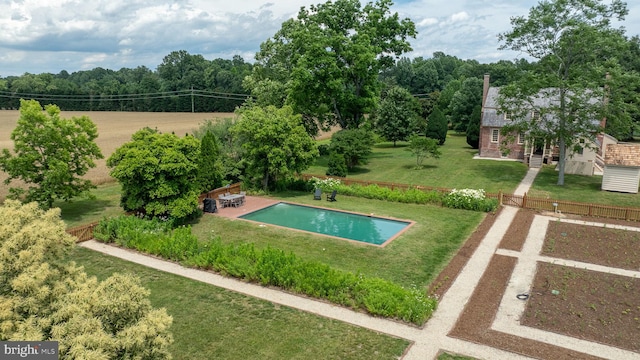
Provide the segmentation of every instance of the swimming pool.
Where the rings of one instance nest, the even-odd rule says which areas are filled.
[[[306,231],[377,245],[382,245],[396,237],[413,222],[403,221],[320,208],[281,202],[241,216],[238,218],[259,222]]]

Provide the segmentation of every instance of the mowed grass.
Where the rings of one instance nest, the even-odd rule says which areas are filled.
[[[555,166],[544,166],[540,171],[527,195],[533,197],[589,203],[604,204],[625,207],[640,207],[640,195],[638,194],[605,191],[601,190],[602,180],[602,176],[595,175],[589,176],[565,174],[565,181],[563,186],[557,185],[558,173],[555,169]]]
[[[483,213],[452,209],[429,205],[405,204],[343,196],[338,195],[336,202],[316,201],[311,193],[290,192],[277,194],[274,198],[298,203],[327,207],[355,212],[415,221],[414,225],[384,248],[361,243],[343,240],[260,224],[239,219],[231,220],[217,216],[206,214],[192,228],[193,233],[203,240],[209,239],[213,236],[219,236],[224,243],[253,243],[258,248],[273,247],[285,250],[309,261],[320,261],[342,270],[390,280],[407,287],[414,286],[425,289],[452,257],[485,216]]]
[[[409,344],[406,340],[395,338],[361,328],[246,296],[192,280],[155,270],[78,247],[68,257],[84,267],[87,273],[102,279],[116,272],[134,274],[141,278],[142,285],[150,291],[150,299],[153,307],[164,307],[173,318],[173,324],[170,329],[175,340],[171,348],[173,359],[239,359],[398,359]]]
[[[375,145],[368,164],[358,167],[348,174],[347,178],[362,180],[381,181],[446,188],[474,188],[496,193],[501,190],[508,193],[515,190],[527,171],[527,166],[519,162],[478,159],[473,159],[478,150],[470,147],[466,142],[466,136],[450,132],[445,143],[441,148],[442,156],[438,159],[428,158],[423,163],[424,169],[416,169],[416,158],[408,149],[406,142],[398,142],[395,147],[390,143],[386,142]],[[327,169],[328,156],[323,156],[309,169],[304,173],[324,175]]]
[[[54,202],[53,206],[61,209],[61,215],[68,228],[70,228],[95,222],[107,217],[117,216],[125,213],[120,206],[120,201],[121,187],[119,183],[112,182],[99,185],[90,192],[91,197],[85,197],[77,198],[70,202],[60,201]]]

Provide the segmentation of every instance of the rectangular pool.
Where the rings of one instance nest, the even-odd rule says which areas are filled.
[[[377,245],[381,245],[397,236],[413,222],[396,220],[327,209],[281,202],[241,216],[238,218],[326,235],[336,237]]]

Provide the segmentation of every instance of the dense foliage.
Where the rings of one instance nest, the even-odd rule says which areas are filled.
[[[437,140],[438,145],[442,145],[446,142],[446,138],[448,129],[448,122],[446,117],[443,113],[437,105],[429,116],[427,120],[427,124],[425,133],[425,137]]]
[[[416,36],[415,26],[411,20],[399,18],[398,14],[390,12],[392,0],[378,0],[362,6],[359,0],[336,0],[301,8],[297,16],[284,22],[280,30],[271,38],[261,44],[251,78],[246,84],[252,86],[252,93],[259,103],[265,101],[264,96],[273,97],[272,93],[263,89],[271,88],[287,95],[285,102],[291,105],[296,113],[302,114],[307,131],[314,136],[319,130],[336,124],[345,129],[356,129],[365,121],[364,115],[375,110],[381,87],[379,72],[393,66],[395,57],[411,50],[408,39]],[[281,100],[276,98],[272,105],[279,106]]]
[[[120,182],[122,188],[121,205],[125,211],[139,212],[150,217],[161,217],[178,221],[184,221],[199,214],[198,203],[198,197],[200,193],[200,187],[197,181],[198,175],[198,162],[200,158],[200,141],[192,136],[179,137],[173,134],[163,134],[154,129],[145,128],[133,134],[131,141],[122,145],[113,153],[107,161],[107,165],[112,169],[110,174]]]
[[[393,142],[395,147],[397,141],[406,141],[408,136],[414,132],[413,126],[418,120],[420,107],[417,99],[410,94],[406,89],[398,86],[393,86],[386,91],[375,114],[375,129],[385,140]]]
[[[262,107],[253,105],[248,105],[238,110],[239,119],[230,130],[238,139],[244,151],[243,157],[246,162],[245,182],[255,185],[259,184],[265,192],[272,183],[288,178],[307,169],[319,155],[315,142],[306,132],[302,124],[300,115],[295,115],[290,107],[277,108],[273,106]]]
[[[364,129],[357,129],[355,130],[340,130],[332,135],[330,146],[330,152],[338,154],[344,157],[347,169],[353,169],[355,166],[366,163],[367,159],[371,154],[374,143],[374,138],[372,133]]]
[[[11,76],[0,80],[0,109],[18,109],[20,98],[28,98],[53,101],[64,111],[148,111],[173,112],[231,112],[245,101],[248,96],[242,86],[243,78],[250,73],[253,65],[244,61],[241,56],[234,56],[232,60],[221,59],[207,60],[201,55],[192,55],[183,50],[169,53],[158,66],[158,70],[154,71],[144,66],[133,68],[122,68],[117,71],[101,68],[70,73],[63,69],[57,74],[46,73],[36,74],[25,73],[21,76]]]
[[[56,199],[69,200],[95,187],[89,180],[81,178],[89,169],[96,166],[94,160],[103,158],[101,151],[94,141],[98,136],[97,126],[86,116],[65,119],[60,117],[60,109],[54,105],[45,106],[45,112],[36,100],[20,100],[20,117],[17,124],[11,135],[14,146],[13,152],[3,149],[0,159],[0,169],[8,174],[5,184],[9,184],[15,179],[25,182],[28,186],[26,190],[22,187],[10,187],[10,197],[38,202],[43,209],[50,208]]]
[[[8,200],[0,208],[0,287],[2,310],[0,314],[0,340],[53,340],[59,343],[59,359],[171,359],[168,347],[173,340],[168,330],[173,320],[164,309],[154,309],[149,300],[149,291],[140,286],[140,280],[131,275],[115,274],[102,281],[87,275],[82,268],[70,263],[63,262],[64,255],[75,245],[73,237],[66,233],[64,223],[60,219],[59,209],[52,209],[45,212],[37,207],[36,202],[23,205],[16,201]]]
[[[198,183],[200,187],[200,192],[203,193],[221,187],[223,178],[223,170],[219,147],[215,135],[209,131],[207,131],[201,140],[200,155],[198,165]]]
[[[371,314],[398,319],[420,325],[428,319],[436,307],[437,301],[417,289],[407,289],[388,281],[378,278],[367,278],[362,275],[338,270],[320,262],[303,260],[291,253],[269,247],[263,250],[256,250],[251,243],[237,246],[223,244],[218,237],[202,242],[192,235],[189,227],[183,227],[172,230],[167,229],[161,222],[144,220],[133,217],[122,216],[116,218],[104,219],[95,230],[96,238],[106,242],[115,242],[122,246],[132,248],[205,269],[211,269],[222,273],[267,286],[276,286],[295,292],[322,299],[353,308],[365,310]]]

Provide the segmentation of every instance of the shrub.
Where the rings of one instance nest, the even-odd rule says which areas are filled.
[[[191,227],[172,228],[157,220],[146,220],[132,216],[122,216],[117,218],[105,219],[96,227],[97,239],[109,242],[116,242],[121,245],[201,268],[213,270],[249,281],[258,282],[266,286],[277,286],[287,290],[330,301],[357,309],[364,309],[373,314],[402,320],[420,325],[430,317],[436,305],[436,300],[426,296],[424,292],[416,289],[406,289],[389,281],[377,278],[369,279],[361,275],[335,269],[326,264],[316,261],[306,261],[280,249],[268,247],[260,251],[256,250],[253,244],[230,245],[222,244],[219,237],[202,244],[191,233]]]
[[[443,198],[443,205],[450,208],[463,209],[488,212],[496,210],[498,203],[496,199],[487,199],[483,189],[476,190],[474,189],[454,189]]]
[[[318,188],[326,192],[330,191],[335,190],[341,185],[341,181],[338,179],[330,178],[320,179],[316,177],[312,177],[310,180],[310,184],[311,182],[313,189]]]
[[[344,156],[336,152],[331,152],[330,157],[328,161],[328,168],[325,174],[329,176],[347,177],[347,166],[346,161]]]

